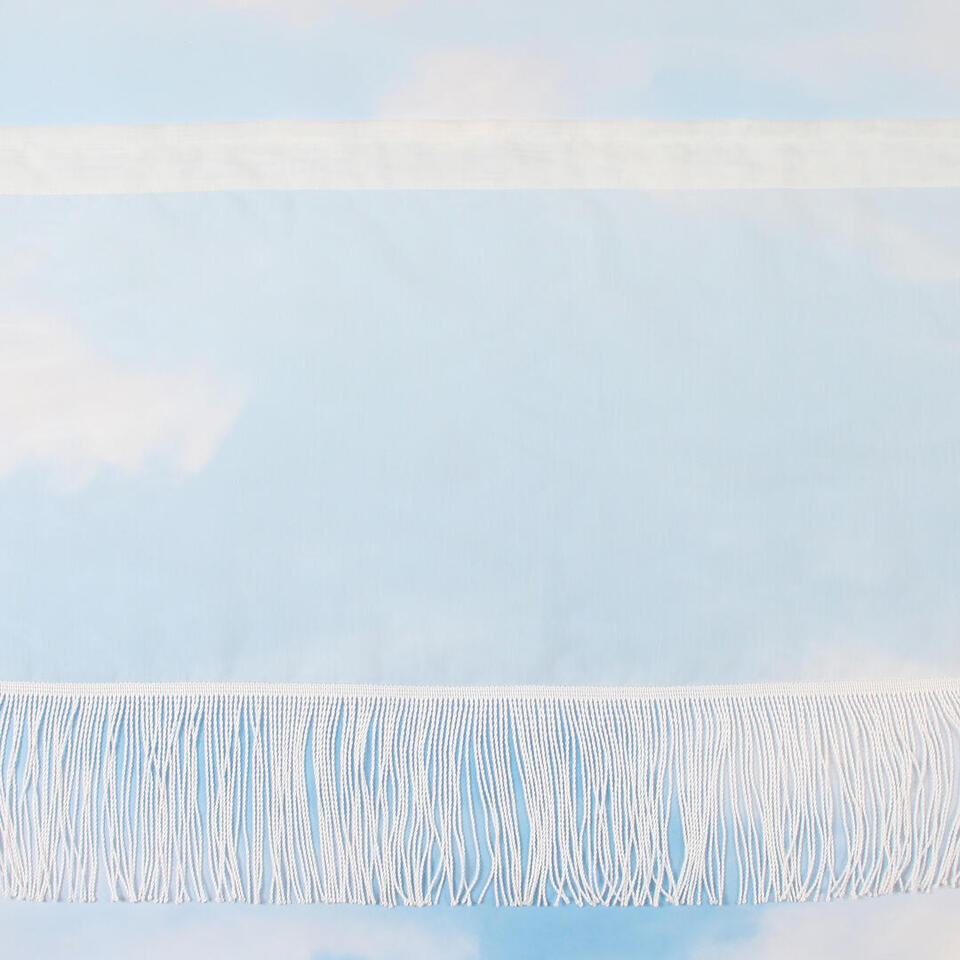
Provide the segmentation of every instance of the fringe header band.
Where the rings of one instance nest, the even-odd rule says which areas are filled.
[[[394,687],[293,684],[112,684],[0,683],[0,895],[35,900],[350,902],[395,905],[494,901],[500,904],[678,904],[826,899],[960,886],[960,680],[654,688],[500,687]]]
[[[810,120],[741,119],[657,120],[635,118],[531,120],[501,119],[272,120],[188,123],[0,126],[0,195],[118,195],[248,190],[697,190],[954,188],[960,185],[960,119],[844,119]]]

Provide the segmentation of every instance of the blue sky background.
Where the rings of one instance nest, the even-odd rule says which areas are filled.
[[[0,675],[21,679],[240,679],[396,682],[706,682],[956,673],[960,667],[960,509],[955,495],[960,448],[959,203],[956,191],[819,192],[745,193],[338,193],[2,199],[4,380],[0,388],[0,632]]]
[[[320,905],[274,907],[214,904],[155,905],[143,904],[70,904],[0,903],[0,922],[4,935],[4,956],[12,960],[108,960],[223,957],[240,960],[525,960],[534,956],[574,960],[807,960],[811,957],[838,958],[855,956],[877,960],[954,960],[960,941],[960,891],[951,891],[821,904],[788,904],[757,907],[559,908],[434,907],[418,909]]]
[[[229,120],[268,117],[465,116],[833,117],[838,116],[928,117],[960,115],[960,68],[956,52],[960,13],[953,0],[815,0],[801,4],[780,0],[648,0],[559,0],[550,4],[504,0],[136,0],[88,0],[81,5],[66,0],[1,0],[0,5],[0,123],[143,122],[165,120]]]

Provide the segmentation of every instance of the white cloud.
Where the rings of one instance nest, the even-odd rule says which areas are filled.
[[[58,479],[74,486],[88,481],[104,466],[127,472],[141,471],[156,456],[167,459],[177,473],[189,474],[203,469],[223,439],[240,408],[240,396],[196,370],[135,369],[98,354],[70,327],[54,318],[32,317],[0,318],[0,478],[23,467],[38,466],[50,469]]]
[[[160,906],[100,903],[93,905],[59,905],[52,912],[48,904],[2,904],[0,910],[4,932],[4,960],[27,960],[38,956],[53,960],[171,960],[197,960],[227,956],[233,960],[325,960],[329,958],[356,960],[474,960],[479,956],[475,940],[450,928],[450,923],[434,913],[411,914],[370,908],[324,905],[273,907],[265,906],[205,904]]]
[[[689,960],[809,960],[813,958],[868,958],[872,960],[904,960],[909,957],[930,960],[954,960],[960,953],[960,891],[949,890],[930,894],[913,894],[852,901],[810,904],[784,904],[760,908],[760,923],[753,936],[721,944],[703,944],[691,953]]]
[[[892,204],[879,199],[876,191],[838,190],[825,191],[781,191],[762,196],[741,193],[665,191],[652,195],[652,200],[664,207],[700,214],[713,210],[757,224],[781,238],[800,233],[813,239],[818,247],[851,251],[861,259],[873,263],[890,275],[915,283],[950,283],[960,280],[960,234],[953,226],[952,207],[921,202],[916,197],[909,203]]]
[[[946,652],[938,658],[926,658],[922,656],[905,656],[889,650],[877,648],[878,637],[872,638],[873,645],[866,644],[862,637],[845,637],[827,632],[822,638],[805,665],[804,675],[807,680],[848,680],[931,679],[939,677],[955,677],[960,661]],[[954,650],[957,630],[940,645],[947,651]]]
[[[956,39],[960,26],[960,8],[951,0],[915,0],[911,3],[894,0],[878,6],[872,13],[870,22],[855,30],[822,32],[779,45],[771,52],[758,58],[762,66],[792,78],[804,87],[831,99],[846,93],[859,94],[903,78],[926,81],[933,88],[953,88],[960,79],[960,59],[956,54]]]
[[[871,258],[891,274],[916,282],[948,282],[960,279],[960,248],[948,238],[937,235],[933,224],[912,224],[897,216],[878,207],[851,191],[847,196],[833,196],[828,203],[810,204],[804,210],[807,228],[841,241]]]
[[[431,118],[469,117],[525,117],[560,116],[573,112],[567,82],[567,71],[560,60],[525,52],[477,47],[433,49],[422,54],[413,62],[407,80],[380,100],[378,112],[381,116]]]

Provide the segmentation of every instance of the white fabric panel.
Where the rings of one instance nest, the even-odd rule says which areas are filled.
[[[243,190],[474,189],[808,189],[960,186],[960,120],[704,121],[589,120],[525,121],[308,121],[194,123],[0,128],[0,194],[111,194]]]

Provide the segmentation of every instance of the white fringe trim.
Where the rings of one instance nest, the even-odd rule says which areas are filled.
[[[103,891],[114,899],[149,901],[353,902],[387,904],[476,903],[487,897],[501,904],[640,904],[825,899],[960,885],[960,680],[671,688],[467,688],[276,684],[78,684],[0,683],[0,895],[33,900],[93,900]]]

